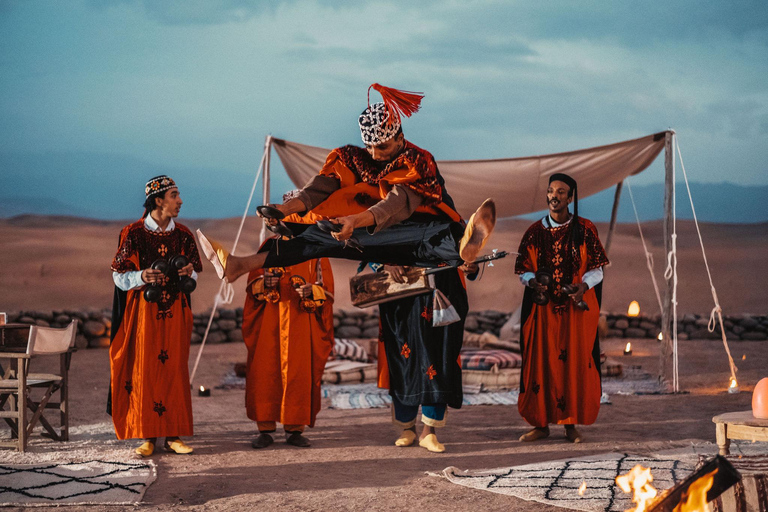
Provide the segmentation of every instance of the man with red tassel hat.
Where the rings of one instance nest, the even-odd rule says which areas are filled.
[[[322,169],[295,197],[281,204],[258,207],[270,230],[292,237],[286,240],[269,239],[255,254],[240,257],[231,255],[218,243],[197,231],[201,248],[220,278],[232,282],[244,274],[258,268],[290,266],[315,258],[327,257],[429,267],[445,264],[458,266],[475,260],[495,225],[495,204],[488,198],[465,225],[445,190],[444,181],[431,154],[404,139],[400,115],[409,116],[418,110],[423,94],[397,90],[373,83],[369,88],[380,92],[384,101],[368,106],[358,118],[365,149],[350,145],[331,150]],[[309,212],[326,220],[313,225],[282,223],[283,218],[294,213],[304,217]]]

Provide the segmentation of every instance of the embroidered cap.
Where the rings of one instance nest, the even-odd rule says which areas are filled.
[[[405,91],[389,88],[374,82],[368,89],[368,106],[359,117],[359,123],[363,144],[370,146],[376,146],[393,138],[401,128],[401,115],[408,117],[419,110],[421,101],[423,97],[423,93]],[[370,104],[370,91],[371,87],[381,93],[384,102]]]
[[[161,175],[151,179],[146,183],[145,190],[145,195],[148,199],[149,196],[159,194],[166,191],[177,187],[174,181],[169,177],[165,175]]]

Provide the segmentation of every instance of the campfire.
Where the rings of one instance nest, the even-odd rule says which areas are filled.
[[[715,499],[726,490],[740,480],[741,476],[725,458],[718,455],[705,464],[687,478],[669,490],[660,495],[651,484],[653,480],[650,469],[637,465],[627,475],[621,475],[616,478],[617,485],[626,493],[633,492],[633,501],[637,506],[626,512],[710,512],[708,503]]]

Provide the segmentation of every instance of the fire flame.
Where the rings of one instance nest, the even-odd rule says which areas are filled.
[[[630,317],[636,317],[639,315],[640,311],[640,307],[638,302],[636,301],[632,301],[629,306],[628,309],[627,315]]]
[[[663,341],[663,333],[661,332],[660,331],[657,337],[658,341]]]
[[[629,353],[630,351],[631,353],[631,342],[627,342],[625,349],[625,352]]]
[[[649,483],[653,481],[650,468],[644,468],[640,465],[636,465],[627,475],[621,475],[616,478],[616,484],[626,493],[633,492],[633,502],[638,505],[634,508],[626,512],[645,512],[651,500],[657,496],[657,490]]]
[[[200,391],[205,391],[205,387],[201,385],[200,387]]]
[[[583,496],[586,490],[587,486],[585,481],[584,480],[579,488],[578,493],[581,496]]]
[[[672,512],[710,512],[707,500],[707,493],[714,483],[714,476],[717,471],[716,467],[712,472],[708,473],[695,481],[689,486],[680,503]]]

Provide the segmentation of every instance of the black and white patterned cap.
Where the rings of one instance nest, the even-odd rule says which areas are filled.
[[[368,146],[375,146],[385,142],[393,138],[398,132],[401,126],[400,119],[394,119],[390,121],[390,115],[385,103],[379,102],[368,106],[359,117],[359,124],[363,143]]]
[[[145,186],[145,194],[147,198],[151,195],[159,194],[166,191],[177,187],[174,181],[169,177],[165,175],[161,175],[156,177],[155,177],[148,181]]]

